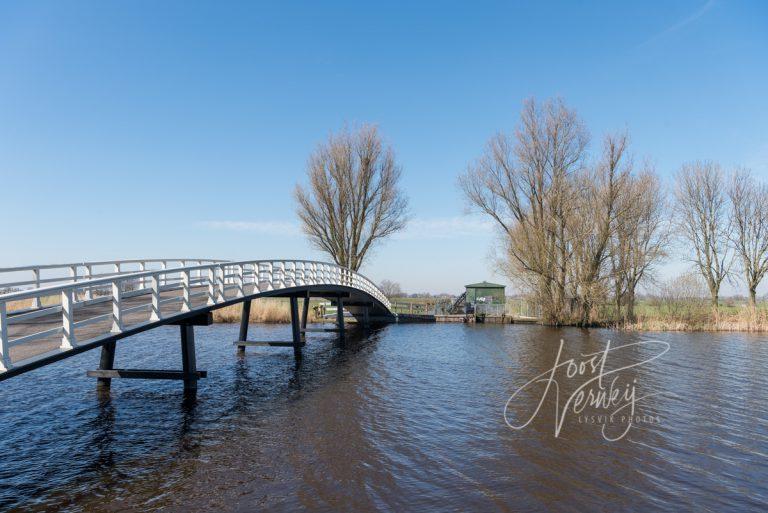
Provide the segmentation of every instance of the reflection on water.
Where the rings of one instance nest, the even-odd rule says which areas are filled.
[[[768,344],[765,336],[737,334],[630,334],[599,330],[555,329],[534,326],[392,325],[368,335],[351,331],[345,344],[330,335],[311,336],[299,366],[288,348],[258,348],[238,357],[232,345],[238,327],[223,324],[198,329],[198,367],[209,371],[195,398],[185,400],[180,382],[115,380],[110,394],[99,393],[84,371],[97,365],[98,352],[90,352],[1,384],[0,421],[0,504],[5,509],[31,511],[56,509],[74,511],[156,510],[251,511],[259,507],[279,511],[309,510],[316,511],[520,511],[759,510],[768,507]],[[639,395],[652,394],[637,407],[661,422],[635,424],[624,439],[608,443],[596,426],[569,415],[558,438],[554,437],[554,396],[547,396],[539,414],[524,430],[511,430],[504,422],[503,410],[508,398],[525,382],[553,366],[561,337],[566,357],[600,351],[609,338],[614,346],[655,338],[668,342],[671,350],[657,361],[622,372],[622,380],[637,384]],[[180,354],[177,329],[164,327],[119,343],[116,366],[139,368],[179,368]],[[516,413],[534,410],[543,390],[534,388],[519,395]],[[285,339],[288,326],[252,326],[261,339]],[[615,366],[642,359],[650,349],[640,345],[616,355]]]

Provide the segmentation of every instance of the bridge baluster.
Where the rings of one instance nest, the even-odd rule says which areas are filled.
[[[77,265],[73,265],[69,267],[69,274],[72,281],[76,282],[78,278],[77,269]],[[77,296],[76,291],[74,295],[74,300],[77,301]]]
[[[10,369],[11,365],[9,353],[9,349],[7,325],[7,310],[5,302],[0,302],[0,365],[3,371]]]
[[[118,333],[122,332],[123,327],[121,307],[122,293],[121,284],[119,280],[115,280],[111,282],[112,294],[112,324],[111,333]]]
[[[62,326],[63,330],[62,339],[60,347],[62,349],[72,349],[75,345],[74,325],[73,306],[73,289],[66,289],[61,291]]]
[[[183,297],[181,312],[187,312],[191,310],[190,287],[190,271],[185,269],[182,273],[182,287]]]
[[[92,276],[93,271],[92,269],[92,265],[86,265],[85,268],[85,278],[86,280],[90,280]],[[92,287],[87,287],[84,292],[84,300],[88,300],[92,299]]]
[[[152,302],[150,318],[151,321],[159,321],[162,317],[161,313],[160,300],[160,279],[159,274],[153,274],[150,280],[151,281],[152,297]]]
[[[142,277],[138,279],[137,288],[140,290],[144,289],[146,285],[145,284],[145,279],[146,278]],[[142,272],[146,271],[146,267],[145,262],[141,261],[143,262],[139,262],[139,271]]]
[[[216,303],[215,296],[215,268],[212,267],[208,269],[207,292],[207,304],[212,305]]]
[[[225,301],[225,294],[226,294],[224,278],[225,270],[225,266],[221,265],[216,268],[218,276],[218,298],[217,302],[221,302]]]
[[[236,265],[234,269],[236,276],[235,276],[237,291],[237,297],[244,297],[243,282],[243,275],[244,265]]]

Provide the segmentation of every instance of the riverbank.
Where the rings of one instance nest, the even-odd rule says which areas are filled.
[[[266,324],[285,323],[290,323],[290,307],[289,300],[284,298],[262,298],[252,302],[249,318],[250,323],[262,323]],[[241,318],[242,304],[236,304],[213,311],[213,321],[216,323],[232,323],[239,322]],[[321,322],[322,318],[317,313],[310,302],[309,316],[308,322]]]
[[[694,332],[768,332],[768,314],[763,310],[758,310],[755,314],[750,311],[711,313],[687,316],[652,316],[638,315],[635,322],[618,325],[613,326],[626,331],[671,331]]]
[[[704,305],[681,304],[656,305],[644,304],[638,305],[635,322],[625,323],[614,321],[609,312],[596,312],[594,327],[623,331],[650,332],[738,332],[755,333],[768,332],[768,305],[761,304],[754,313],[745,307],[722,305],[718,313],[714,314],[708,306]],[[290,324],[290,312],[289,301],[285,298],[262,298],[253,301],[249,318],[251,323],[275,324]],[[214,323],[236,323],[240,321],[242,305],[236,304],[213,311],[213,319]],[[21,301],[9,304],[8,312],[31,307],[32,301]],[[323,318],[318,315],[315,308],[309,308],[309,322],[322,322]],[[60,304],[56,297],[43,299],[44,306]],[[525,323],[531,323],[532,319],[526,318]],[[566,326],[576,326],[575,322]]]

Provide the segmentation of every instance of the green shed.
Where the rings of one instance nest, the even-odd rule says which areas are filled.
[[[479,283],[471,284],[465,286],[466,292],[466,304],[474,304],[481,298],[486,298],[480,302],[501,304],[505,303],[505,286],[500,284],[496,284],[485,281]]]

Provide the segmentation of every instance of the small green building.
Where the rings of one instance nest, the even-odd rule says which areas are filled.
[[[505,286],[484,281],[483,282],[467,285],[465,286],[466,292],[466,304],[473,304],[477,303],[479,299],[484,303],[503,304],[505,303]],[[480,299],[485,298],[484,300]]]

